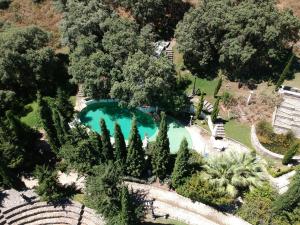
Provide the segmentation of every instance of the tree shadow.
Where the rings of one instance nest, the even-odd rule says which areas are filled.
[[[3,207],[3,202],[6,197],[7,199],[8,194],[1,191],[0,192],[0,207]]]

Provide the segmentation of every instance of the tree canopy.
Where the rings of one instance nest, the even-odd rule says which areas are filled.
[[[185,16],[182,22],[178,24],[176,32],[176,38],[179,50],[184,54],[184,59],[187,66],[201,74],[205,71],[216,72],[216,69],[223,68],[230,78],[245,80],[252,77],[262,80],[266,74],[270,79],[270,74],[277,75],[282,68],[281,62],[285,61],[291,51],[290,44],[299,39],[299,33],[300,23],[298,19],[292,15],[291,11],[283,10],[279,10],[273,0],[262,1],[260,0],[244,0],[240,1],[236,0],[231,1],[223,0],[206,0],[198,7],[189,11]]]

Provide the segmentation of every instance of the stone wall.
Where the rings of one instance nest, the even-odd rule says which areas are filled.
[[[256,132],[255,125],[252,125],[251,130],[251,142],[254,148],[260,153],[265,156],[278,160],[282,160],[284,156],[280,154],[275,153],[267,149],[260,143],[258,138],[256,134]],[[300,156],[295,156],[293,159],[298,161],[299,163],[300,161]]]

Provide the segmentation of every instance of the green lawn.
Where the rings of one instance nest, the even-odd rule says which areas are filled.
[[[29,126],[33,128],[41,128],[41,126],[38,113],[38,106],[37,102],[33,102],[27,105],[26,104],[26,108],[28,108],[29,112],[27,115],[21,118],[21,121]]]
[[[251,142],[251,136],[250,138],[251,129],[248,125],[244,124],[242,124],[234,120],[230,120],[225,124],[225,128],[226,136],[227,136],[240,142],[245,145],[251,149],[253,149]]]
[[[33,128],[37,128],[37,129],[41,128],[40,119],[38,113],[38,105],[36,101],[33,102],[25,106],[28,110],[29,111],[27,115],[21,118],[21,121],[29,126]],[[75,106],[76,96],[70,96],[70,98],[69,99],[73,106]]]
[[[284,82],[284,85],[290,86],[298,88],[300,88],[300,73],[296,73],[295,76],[296,77],[292,80],[289,80]]]

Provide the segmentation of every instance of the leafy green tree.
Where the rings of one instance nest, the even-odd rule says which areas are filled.
[[[58,153],[58,148],[59,150],[60,145],[59,141],[57,137],[57,132],[55,128],[52,116],[52,111],[50,107],[48,102],[39,94],[38,95],[38,106],[39,106],[38,110],[42,125],[47,134],[47,138],[51,147],[51,148],[54,153]]]
[[[284,82],[290,72],[291,67],[295,56],[294,55],[293,53],[289,60],[280,76],[276,84],[276,89],[277,91]]]
[[[219,91],[222,85],[223,80],[221,77],[218,81],[217,85],[214,91],[214,97],[217,97]]]
[[[250,154],[242,153],[235,153],[231,152],[224,155],[213,157],[208,158],[204,166],[206,177],[211,183],[217,187],[222,191],[225,191],[229,194],[234,197],[238,196],[240,193],[246,190],[251,189],[262,186],[265,179],[264,173],[256,158]]]
[[[203,109],[204,105],[204,93],[201,93],[201,96],[196,108],[196,114],[195,112],[196,119],[201,119],[201,113]]]
[[[138,50],[139,50],[146,54],[153,55],[154,53],[154,47],[155,37],[153,33],[150,25],[145,26],[140,31],[138,24],[131,20],[123,18],[113,18],[107,21],[108,30],[105,33],[102,40],[102,44],[104,49],[114,60],[114,64],[117,68],[121,68],[130,54],[134,54]]]
[[[119,161],[124,165],[126,161],[127,155],[126,143],[125,142],[124,136],[121,129],[120,125],[117,123],[115,124],[114,133],[114,137],[115,141],[114,146],[114,157],[116,161]]]
[[[186,139],[183,139],[181,143],[179,151],[178,151],[174,167],[171,177],[172,185],[175,188],[180,187],[178,186],[183,185],[190,174],[189,167],[189,161],[190,153],[188,147],[188,143]]]
[[[100,122],[101,133],[102,147],[102,153],[105,159],[108,160],[112,160],[114,157],[113,153],[113,149],[110,140],[110,135],[109,131],[106,126],[104,119],[101,119]]]
[[[282,161],[283,165],[285,165],[289,164],[292,160],[292,159],[296,154],[298,151],[300,147],[300,144],[296,144],[294,145],[286,152]]]
[[[136,117],[134,117],[132,121],[131,129],[130,134],[128,148],[126,163],[127,169],[127,174],[134,177],[139,177],[141,176],[143,171],[144,171],[145,161],[145,153],[140,135],[138,131]]]
[[[58,59],[55,55],[54,51],[50,48],[46,47],[49,41],[49,35],[38,27],[30,26],[32,27],[20,28],[15,27],[6,29],[2,32],[0,32],[0,61],[2,62],[0,65],[0,89],[17,93],[16,97],[21,100],[31,101],[35,96],[38,89],[44,95],[52,94],[55,91],[57,83],[56,82],[55,75]]]
[[[281,195],[277,198],[273,205],[273,212],[276,214],[284,213],[285,212],[289,212],[295,209],[298,205],[300,201],[300,171],[298,168],[296,171],[295,177],[294,175],[292,182],[290,184],[288,191]]]
[[[123,68],[123,72],[124,80],[120,82],[115,82],[111,90],[111,96],[120,100],[119,104],[130,107],[135,107],[145,105],[157,106],[163,109],[169,109],[176,110],[181,107],[175,104],[177,98],[184,98],[183,92],[177,88],[174,65],[165,57],[156,58],[156,57],[147,55],[139,51],[129,57]]]
[[[214,123],[217,119],[219,114],[219,104],[220,98],[217,98],[216,102],[214,103],[213,110],[211,114],[212,123],[213,121]]]
[[[166,120],[166,116],[164,112],[161,113],[161,118],[159,130],[158,135],[156,139],[152,154],[152,164],[153,172],[155,176],[162,180],[167,176],[167,170],[169,162],[170,154],[170,145],[168,136],[167,131],[168,133],[168,126]]]
[[[86,96],[96,98],[107,98],[111,88],[112,74],[117,73],[114,69],[114,64],[113,58],[109,55],[98,49],[99,47],[94,38],[88,37],[83,37],[78,41],[78,45],[70,55],[70,65],[68,69],[70,74],[72,75],[72,82],[78,84],[83,84],[84,92]]]
[[[231,1],[223,0],[206,0],[204,3],[186,13],[183,20],[178,24],[175,35],[178,45],[179,51],[183,53],[185,64],[192,70],[197,70],[200,74],[206,71],[214,72],[221,67],[230,78],[237,79],[246,80],[255,73],[256,79],[260,80],[265,76],[269,77],[271,74],[278,75],[277,71],[281,71],[281,63],[290,54],[291,48],[287,43],[293,43],[299,39],[299,32],[300,24],[299,19],[292,15],[291,11],[285,10],[279,10],[275,1],[271,0],[264,1],[256,0],[235,0]]]
[[[96,37],[98,41],[101,40],[104,33],[105,23],[106,19],[110,17],[111,11],[107,5],[101,0],[85,0],[81,1],[75,0],[68,0],[65,6],[65,10],[64,19],[62,23],[62,33],[63,43],[70,45],[72,47],[76,46],[79,37],[84,36],[88,36],[92,35]]]
[[[163,37],[167,39],[173,35],[174,29],[177,24],[182,18],[184,14],[189,8],[189,4],[178,0],[117,0],[116,2],[130,11],[132,15],[139,24],[144,25],[149,24],[153,24],[156,31]]]
[[[61,185],[58,182],[58,175],[56,171],[51,171],[48,167],[42,166],[38,166],[36,167],[35,176],[37,177],[38,181],[38,186],[36,189],[37,194],[40,196],[43,201],[51,202],[55,202],[60,200],[64,197],[63,194]]]

